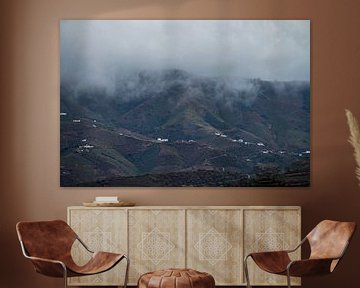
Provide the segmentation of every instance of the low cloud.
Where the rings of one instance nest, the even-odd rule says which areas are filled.
[[[72,81],[82,86],[91,85],[105,86],[110,91],[114,90],[120,75],[126,75],[145,70],[159,71],[166,69],[180,69],[199,76],[234,78],[239,79],[259,78],[267,80],[289,81],[293,80],[310,81],[310,21],[304,20],[234,20],[230,21],[220,20],[170,20],[62,20],[61,25],[61,83]]]

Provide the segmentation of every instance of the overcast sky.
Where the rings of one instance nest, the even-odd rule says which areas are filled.
[[[223,76],[247,78],[260,78],[266,80],[310,80],[310,20],[199,20],[66,20],[62,20],[60,26],[61,36],[61,81],[65,81],[70,78],[78,81],[91,81],[105,84],[113,78],[116,73],[125,73],[141,70],[176,69],[183,69],[191,73],[206,76]]]

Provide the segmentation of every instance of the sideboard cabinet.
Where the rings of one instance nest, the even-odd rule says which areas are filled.
[[[214,276],[217,285],[246,285],[243,270],[243,259],[246,254],[258,251],[287,249],[295,247],[300,241],[301,235],[301,208],[297,206],[194,206],[138,206],[125,208],[105,207],[94,208],[80,207],[68,207],[68,223],[91,249],[123,253],[129,254],[130,261],[129,285],[136,285],[140,275],[146,272],[167,268],[181,268],[186,267],[210,273]],[[117,267],[105,273],[92,276],[70,278],[69,285],[84,285],[88,286],[107,285],[122,285],[126,263],[121,263]],[[254,285],[286,285],[286,277],[269,274],[262,271],[249,260],[250,281]],[[85,263],[90,255],[75,242],[72,251],[73,257],[79,263]],[[300,279],[292,279],[293,284],[300,285]],[[292,257],[300,259],[300,249]]]

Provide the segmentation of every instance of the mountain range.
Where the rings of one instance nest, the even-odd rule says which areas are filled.
[[[62,186],[300,186],[309,185],[310,161],[310,83],[301,81],[267,81],[259,79],[244,79],[232,77],[212,77],[198,76],[178,69],[159,71],[144,71],[114,76],[114,84],[110,87],[72,82],[60,83],[61,114],[60,180]]]

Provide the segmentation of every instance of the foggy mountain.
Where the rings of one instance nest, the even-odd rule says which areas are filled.
[[[309,179],[310,139],[309,135],[310,123],[310,82],[294,81],[265,81],[258,79],[243,79],[197,76],[177,68],[158,71],[144,71],[115,75],[113,85],[109,87],[88,84],[84,85],[75,84],[70,81],[61,83],[61,186],[202,186],[206,183],[211,186],[231,186],[294,185],[308,185]]]

